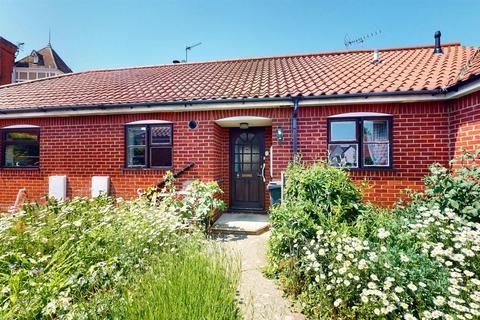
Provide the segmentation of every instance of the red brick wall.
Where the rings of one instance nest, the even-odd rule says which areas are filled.
[[[352,175],[356,181],[367,180],[373,188],[367,191],[367,199],[382,205],[389,205],[398,200],[400,193],[407,188],[417,189],[422,186],[421,178],[428,173],[428,167],[432,162],[448,163],[448,111],[444,103],[437,103],[396,104],[380,105],[342,106],[300,108],[299,117],[299,150],[304,161],[311,161],[321,159],[326,159],[327,151],[327,117],[332,115],[353,112],[377,112],[393,115],[393,170],[366,170],[352,171]]]
[[[5,210],[14,203],[18,190],[26,187],[29,199],[40,199],[48,193],[48,177],[52,175],[66,175],[68,180],[67,196],[90,196],[91,177],[95,175],[108,175],[111,179],[111,192],[121,197],[133,197],[137,190],[146,188],[162,180],[165,170],[124,169],[124,124],[140,120],[165,120],[174,122],[174,171],[178,171],[194,160],[197,165],[181,176],[180,182],[194,179],[217,180],[225,191],[224,199],[228,201],[229,182],[228,167],[228,146],[229,130],[215,124],[214,120],[226,117],[240,115],[257,115],[277,119],[289,116],[290,111],[281,109],[263,109],[261,110],[244,110],[174,113],[165,113],[130,115],[49,118],[43,119],[0,120],[0,127],[18,124],[38,125],[41,129],[40,139],[41,167],[37,169],[14,169],[8,168],[0,169],[0,209]],[[198,128],[192,130],[187,127],[190,120],[198,121]],[[267,149],[271,143],[271,130],[266,129]],[[281,161],[288,163],[286,151]]]
[[[480,150],[480,92],[478,92],[453,101],[449,102],[450,120],[451,129],[450,134],[451,143],[450,154],[452,158],[461,155],[464,149],[471,152],[478,150]]]
[[[5,42],[0,39],[0,85],[8,84],[12,82],[11,79],[13,68],[16,50],[16,48]]]
[[[213,120],[242,115],[267,117],[272,119],[272,126],[266,129],[266,149],[273,145],[273,177],[269,176],[269,157],[266,170],[267,183],[271,180],[279,180],[281,172],[292,159],[291,108],[216,111],[103,116],[15,120],[0,120],[0,127],[17,124],[33,124],[41,127],[41,168],[28,170],[14,169],[0,169],[0,208],[5,209],[14,202],[19,188],[27,187],[30,199],[39,199],[48,192],[48,175],[68,175],[68,196],[89,195],[92,175],[107,175],[111,177],[111,187],[114,194],[123,197],[135,196],[137,188],[145,188],[162,180],[163,170],[124,169],[124,123],[140,120],[159,119],[174,122],[174,172],[195,160],[196,166],[181,176],[181,181],[193,179],[217,180],[225,192],[224,198],[228,203],[229,185],[229,129],[218,126]],[[393,170],[383,171],[366,170],[351,172],[357,181],[368,180],[374,187],[368,193],[368,199],[387,206],[396,200],[404,188],[421,188],[421,177],[428,173],[428,165],[434,162],[447,163],[450,155],[463,145],[478,145],[479,136],[478,111],[479,94],[457,100],[449,105],[445,103],[430,103],[342,106],[301,107],[298,116],[299,139],[298,144],[302,159],[306,161],[325,159],[327,143],[327,116],[349,112],[379,112],[393,115]],[[279,145],[276,139],[276,130],[279,126],[284,128],[284,141]],[[197,120],[199,124],[197,129],[192,130],[187,127],[190,120]],[[265,198],[268,204],[268,191]]]

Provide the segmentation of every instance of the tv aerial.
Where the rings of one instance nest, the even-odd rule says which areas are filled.
[[[188,51],[192,51],[190,50],[202,44],[202,42],[198,42],[198,43],[188,46],[185,47],[185,58],[184,62],[188,62]]]
[[[364,44],[365,42],[374,37],[378,36],[383,32],[380,30],[378,30],[354,39],[350,38],[348,34],[345,35],[344,40],[344,44],[346,49],[349,49],[354,46],[360,46]]]

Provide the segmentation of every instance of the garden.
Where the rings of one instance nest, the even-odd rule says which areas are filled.
[[[363,195],[364,185],[355,184],[350,178],[346,170],[335,168],[321,162],[311,165],[299,163],[291,164],[286,173],[286,184],[283,203],[271,210],[272,232],[269,242],[269,266],[265,272],[278,280],[287,295],[294,299],[309,319],[478,319],[480,314],[480,169],[480,151],[475,154],[466,154],[450,163],[449,168],[434,163],[430,168],[431,173],[426,178],[423,192],[408,192],[408,198],[387,209],[377,207],[365,201]]]
[[[152,190],[133,200],[128,201],[102,196],[93,199],[77,198],[67,201],[48,200],[45,204],[27,204],[16,214],[3,216],[0,221],[0,319],[238,319],[239,315],[235,296],[239,280],[240,266],[237,260],[204,235],[204,222],[217,209],[224,205],[214,195],[221,191],[215,183],[194,182],[190,193],[182,196],[177,192],[170,177],[164,189],[159,192]]]

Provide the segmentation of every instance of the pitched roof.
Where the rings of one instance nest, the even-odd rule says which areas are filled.
[[[19,60],[14,65],[20,67],[43,66],[49,68],[57,69],[65,73],[71,73],[72,71],[68,66],[52,47],[50,45],[37,51],[33,50],[31,54]],[[38,64],[37,62],[35,65],[33,55],[35,52],[39,58]]]
[[[18,48],[17,45],[16,45],[4,38],[0,36],[0,42],[1,42],[12,48],[12,50],[16,50]]]
[[[310,96],[375,93],[386,92],[417,92],[423,90],[436,90],[446,88],[480,73],[480,59],[479,48],[462,46],[458,43],[442,45],[444,54],[435,56],[432,46],[406,47],[379,50],[380,63],[373,64],[373,50],[357,50],[285,56],[174,64],[144,67],[89,71],[74,73],[0,87],[0,110],[25,109],[44,107],[79,106],[165,102],[246,98],[262,98],[300,96]]]

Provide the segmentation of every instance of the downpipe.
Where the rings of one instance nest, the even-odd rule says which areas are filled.
[[[294,162],[298,162],[298,125],[297,120],[299,104],[300,97],[292,97],[293,104],[292,123],[292,128],[293,148],[293,160]]]

